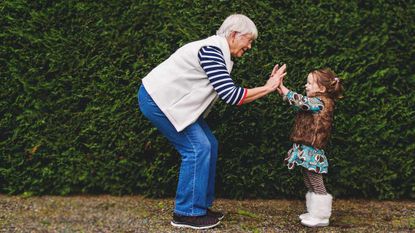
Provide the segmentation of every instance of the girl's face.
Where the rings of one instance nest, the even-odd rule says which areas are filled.
[[[312,73],[310,73],[307,78],[307,82],[305,86],[307,96],[311,96],[317,92],[324,92],[325,90],[325,88],[320,87],[317,82],[316,79]]]
[[[230,37],[231,43],[229,43],[230,48],[230,52],[233,57],[242,57],[245,52],[251,48],[253,40],[254,40],[252,35],[250,34],[245,34],[235,33]]]

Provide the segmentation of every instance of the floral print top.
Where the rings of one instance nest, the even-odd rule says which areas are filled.
[[[324,108],[324,104],[323,103],[319,98],[315,97],[307,97],[292,91],[289,91],[285,97],[284,95],[284,100],[287,100],[291,106],[293,106],[294,109],[314,112],[318,112],[322,110]]]

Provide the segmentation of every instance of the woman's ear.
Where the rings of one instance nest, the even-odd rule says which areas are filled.
[[[236,38],[238,32],[234,31],[232,32],[231,32],[230,36],[232,41],[233,43]]]
[[[235,41],[237,34],[237,32],[233,32],[235,31],[231,32],[227,38],[226,38],[228,42],[230,48],[232,51],[233,46],[234,48]]]

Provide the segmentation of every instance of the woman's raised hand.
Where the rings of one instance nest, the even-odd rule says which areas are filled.
[[[285,63],[280,69],[278,64],[276,64],[271,74],[270,78],[275,78],[280,80],[279,83],[278,88],[277,86],[276,91],[281,95],[283,95],[283,91],[281,89],[281,85],[283,85],[283,78],[285,77],[286,73],[286,67]]]
[[[282,78],[286,75],[286,64],[283,64],[280,68],[278,64],[276,64],[273,69],[272,74],[271,72],[271,77]]]
[[[267,85],[270,86],[273,91],[277,90],[279,92],[278,88],[286,74],[286,66],[285,64],[280,67],[279,66],[277,63],[276,65],[275,65],[270,77],[267,82]]]

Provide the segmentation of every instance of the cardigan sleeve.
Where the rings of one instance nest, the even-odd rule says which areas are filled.
[[[226,66],[222,51],[218,47],[212,46],[203,46],[199,51],[198,56],[200,64],[203,69],[206,73],[210,82],[214,89],[218,94],[220,98],[228,104],[235,105],[241,105],[247,94],[247,89],[240,87],[235,84],[231,78]]]

